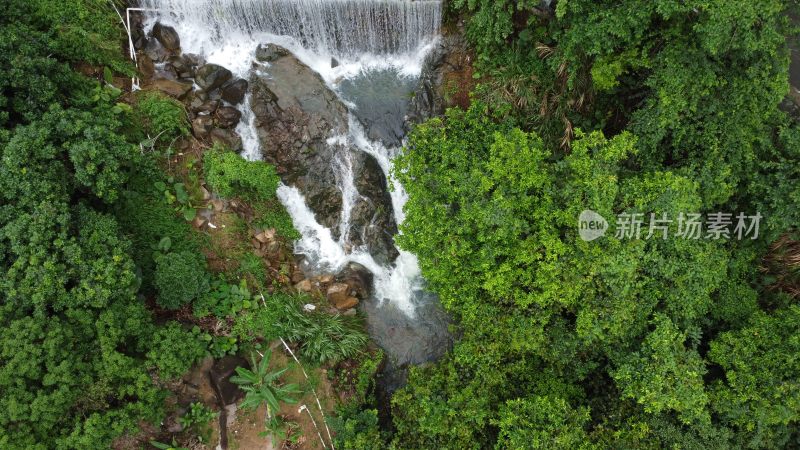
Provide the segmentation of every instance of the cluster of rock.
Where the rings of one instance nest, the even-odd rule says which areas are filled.
[[[143,83],[148,87],[160,91],[181,101],[186,105],[192,127],[192,133],[198,140],[208,143],[220,142],[235,151],[240,151],[242,147],[241,138],[234,130],[241,118],[241,113],[235,106],[242,103],[248,88],[247,80],[235,78],[230,70],[215,64],[206,63],[199,55],[181,53],[180,38],[173,28],[159,23],[155,24],[149,34],[145,33],[142,24],[138,23],[133,29],[134,45],[137,55],[137,60]]]
[[[351,263],[337,275],[326,274],[300,280],[296,282],[295,287],[299,292],[303,292],[315,296],[324,296],[332,307],[337,311],[345,311],[345,314],[355,314],[354,308],[362,301],[369,297],[372,283],[372,274],[364,267],[356,263]]]

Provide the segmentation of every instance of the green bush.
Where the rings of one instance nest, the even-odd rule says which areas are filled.
[[[247,161],[235,153],[215,146],[211,151],[207,151],[204,156],[204,168],[205,178],[210,187],[222,197],[227,198],[238,196],[252,202],[271,199],[275,197],[280,180],[273,166],[261,161]]]
[[[255,214],[254,221],[254,225],[263,229],[275,228],[278,234],[289,240],[299,239],[301,235],[294,227],[291,217],[284,207],[276,197],[269,200],[258,203],[254,205]]]
[[[180,424],[186,429],[193,429],[198,435],[202,442],[207,442],[211,434],[211,428],[209,423],[217,417],[219,414],[213,411],[202,403],[198,402],[193,402],[184,416],[179,419]]]
[[[335,433],[336,448],[340,448],[348,450],[372,450],[376,448],[389,448],[385,444],[385,437],[382,435],[378,420],[378,414],[376,409],[360,409],[358,404],[354,403],[350,403],[341,407],[337,411],[337,416],[330,419],[331,428]]]
[[[199,330],[186,330],[178,322],[169,322],[166,326],[156,328],[147,355],[150,364],[158,370],[159,375],[162,379],[169,380],[179,377],[188,371],[194,363],[206,355],[206,344],[201,338]]]
[[[155,292],[154,279],[158,243],[167,237],[171,243],[170,251],[199,253],[202,235],[192,232],[191,225],[177,215],[173,207],[164,201],[164,194],[155,189],[152,179],[160,179],[164,176],[154,165],[152,160],[146,160],[144,165],[139,167],[121,196],[121,201],[116,204],[116,214],[121,225],[133,244],[133,255],[142,277],[142,288],[146,294]]]
[[[194,303],[194,315],[201,318],[206,316],[213,315],[219,318],[235,317],[239,312],[250,308],[253,303],[251,294],[247,287],[245,280],[241,280],[239,285],[230,284],[221,279],[217,279],[211,284],[211,288],[209,292],[197,299]]]
[[[179,137],[189,135],[189,127],[186,112],[182,103],[158,93],[150,91],[142,91],[137,97],[136,109],[141,121],[142,129],[147,137],[152,140],[152,145],[159,143],[169,144]]]
[[[156,260],[155,283],[158,293],[157,303],[161,306],[168,309],[178,309],[183,305],[206,294],[209,289],[209,278],[202,255],[184,251],[185,252],[174,252],[159,256]]]
[[[4,0],[0,17],[0,234],[0,320],[6,329],[0,336],[0,449],[90,449],[113,448],[113,439],[125,433],[135,434],[140,423],[158,424],[164,417],[165,390],[154,383],[150,369],[165,368],[164,374],[176,374],[199,353],[196,343],[180,343],[172,327],[160,332],[137,289],[140,247],[112,214],[120,211],[124,193],[131,189],[133,171],[143,162],[138,146],[141,136],[136,134],[137,111],[118,101],[121,91],[110,86],[114,72],[134,73],[127,57],[120,50],[125,34],[109,0]],[[75,68],[104,71],[105,85],[78,72]],[[136,205],[151,210],[147,200]]]

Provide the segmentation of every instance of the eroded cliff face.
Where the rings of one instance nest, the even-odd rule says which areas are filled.
[[[319,75],[286,50],[273,45],[263,46],[257,53],[265,64],[255,69],[250,81],[252,86],[251,107],[256,118],[256,127],[264,159],[275,165],[285,184],[298,187],[320,224],[330,228],[336,240],[341,238],[352,248],[366,245],[378,264],[389,264],[398,256],[392,237],[397,231],[386,179],[376,160],[370,155],[352,148],[346,142],[349,129],[347,108],[327,86]]]

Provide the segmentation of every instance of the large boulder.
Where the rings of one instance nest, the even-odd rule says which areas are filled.
[[[173,80],[165,79],[158,79],[152,82],[151,87],[175,98],[182,99],[193,89],[191,84]]]
[[[279,58],[290,55],[290,52],[286,49],[280,46],[273,44],[262,44],[257,47],[255,57],[257,61],[262,62],[269,63]]]
[[[174,28],[164,25],[159,22],[155,24],[151,32],[151,35],[160,42],[163,47],[170,51],[177,51],[180,47],[180,38]]]
[[[241,112],[235,108],[228,106],[227,106],[216,109],[216,124],[221,128],[232,128],[236,126],[239,122],[241,118]]]
[[[241,152],[243,148],[242,138],[234,131],[229,129],[213,128],[210,133],[210,138],[213,143],[222,145],[235,152]]]
[[[207,115],[212,114],[216,111],[219,106],[220,102],[217,100],[204,100],[196,96],[191,99],[189,103],[189,109],[191,114],[198,115]]]
[[[172,55],[169,50],[164,47],[158,40],[154,39],[149,39],[146,43],[144,48],[144,52],[152,61],[160,63],[167,61],[170,56]]]
[[[169,58],[169,63],[173,68],[179,78],[185,79],[189,79],[194,77],[198,67],[204,64],[202,57],[192,54],[182,54],[180,55],[176,55]]]
[[[214,121],[212,117],[208,115],[199,115],[191,122],[193,135],[199,140],[203,140],[208,139],[211,131],[213,129]]]
[[[251,91],[251,106],[256,119],[256,128],[265,160],[274,165],[285,184],[295,186],[301,191],[319,223],[329,228],[337,239],[341,236],[342,194],[337,181],[345,166],[352,168],[358,193],[359,213],[352,216],[347,234],[351,245],[376,244],[371,250],[384,262],[391,262],[396,255],[390,236],[396,230],[384,175],[372,157],[347,145],[348,115],[346,107],[326,85],[319,75],[283,48],[270,45],[270,64],[254,72],[250,81]],[[380,238],[376,226],[385,226],[383,234]]]
[[[245,79],[237,79],[227,83],[221,88],[221,98],[225,101],[233,105],[236,105],[242,102],[247,91],[248,83]]]
[[[371,292],[371,288],[374,276],[367,268],[360,264],[351,261],[345,268],[336,275],[335,279],[337,284],[343,284],[349,287],[347,291],[350,296],[362,299],[369,299]]]
[[[215,89],[220,87],[232,78],[232,73],[227,69],[221,66],[214,64],[205,64],[197,69],[195,75],[195,81],[198,86],[206,92],[210,92]]]

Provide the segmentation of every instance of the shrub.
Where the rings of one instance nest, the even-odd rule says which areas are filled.
[[[258,227],[264,229],[275,228],[278,234],[290,240],[300,239],[301,235],[294,227],[291,217],[281,203],[275,198],[253,205],[255,211],[254,224]]]
[[[206,355],[206,345],[200,338],[199,330],[190,331],[185,329],[177,322],[170,322],[166,326],[157,328],[153,335],[147,356],[151,366],[157,369],[162,379],[174,379],[187,372],[194,362]]]
[[[156,261],[155,284],[159,294],[157,302],[161,306],[168,309],[176,309],[208,292],[209,288],[208,274],[202,256],[191,252],[184,251],[169,253],[158,257]]]
[[[381,434],[378,418],[378,413],[376,409],[360,409],[358,404],[354,403],[350,403],[339,408],[337,412],[337,417],[331,418],[330,423],[332,428],[335,432],[336,447],[354,450],[367,450],[386,446],[384,437]]]
[[[140,94],[137,99],[137,111],[140,118],[143,131],[151,140],[153,145],[158,141],[166,143],[170,143],[179,137],[189,135],[189,130],[186,112],[182,104],[178,101],[155,92],[147,91]]]
[[[170,250],[174,252],[186,251],[195,253],[199,251],[199,235],[192,232],[191,225],[176,215],[174,208],[163,200],[163,193],[156,190],[152,182],[154,177],[160,176],[156,169],[143,171],[141,166],[121,196],[121,201],[117,205],[116,214],[121,225],[133,244],[132,249],[134,259],[142,274],[142,288],[147,294],[154,291],[155,256],[154,251],[158,243],[167,237],[171,243]]]
[[[180,424],[187,429],[193,429],[197,432],[201,442],[208,442],[211,432],[209,422],[215,419],[219,414],[213,411],[202,403],[198,402],[193,402],[184,416],[179,419]]]
[[[201,318],[206,316],[213,315],[219,318],[234,317],[242,310],[250,308],[252,304],[251,299],[252,296],[249,291],[245,280],[241,280],[240,285],[228,284],[222,279],[218,279],[213,282],[211,286],[211,290],[200,298],[194,303],[194,315]]]
[[[245,200],[252,202],[270,199],[274,198],[280,179],[276,173],[274,167],[261,161],[249,161],[245,160],[235,153],[222,149],[217,145],[212,150],[205,153],[204,160],[204,166],[205,178],[210,187],[221,196],[226,198],[238,196]]]

